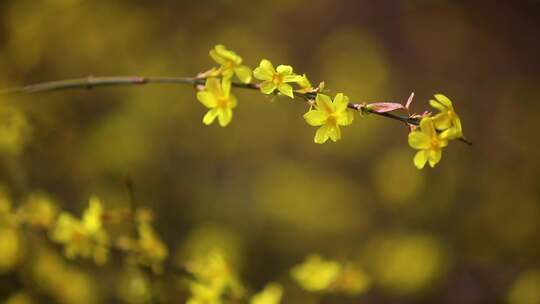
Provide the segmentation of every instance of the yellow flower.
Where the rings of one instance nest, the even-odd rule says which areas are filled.
[[[71,259],[75,258],[79,256],[86,258],[92,257],[97,264],[101,265],[106,262],[108,251],[107,247],[108,243],[108,237],[107,232],[103,229],[102,224],[103,208],[100,200],[93,196],[90,200],[89,207],[85,210],[82,220],[77,219],[70,214],[66,212],[61,213],[51,233],[51,238],[56,242],[64,244],[64,251],[66,256]]]
[[[242,58],[232,51],[228,50],[222,45],[216,45],[213,50],[210,50],[209,54],[217,63],[221,64],[220,71],[224,78],[231,78],[235,74],[241,82],[246,83],[251,82],[252,72],[250,68],[242,64]]]
[[[23,112],[12,106],[2,103],[2,107],[0,107],[0,153],[5,153],[9,155],[16,155],[20,154],[30,138],[31,134],[31,127]]]
[[[89,202],[89,207],[85,211],[83,215],[83,223],[84,227],[89,233],[93,235],[99,233],[102,228],[102,223],[103,207],[101,202],[99,198],[92,196]]]
[[[294,98],[292,86],[287,83],[302,81],[302,77],[293,73],[293,68],[288,65],[280,65],[275,69],[271,62],[267,59],[263,59],[260,63],[259,67],[254,70],[254,77],[258,79],[263,81],[260,85],[260,91],[264,94],[272,94],[276,89],[284,95]]]
[[[351,295],[359,294],[368,290],[371,284],[371,281],[367,274],[356,266],[355,266],[350,263],[348,263],[343,266],[339,276],[336,280],[332,285],[332,291],[339,292]]]
[[[145,265],[151,266],[154,271],[157,272],[161,271],[162,263],[168,256],[168,250],[165,244],[161,240],[152,227],[147,223],[143,223],[138,226],[139,239],[138,242],[138,246],[140,251],[139,262]]]
[[[317,94],[315,104],[315,109],[311,109],[303,116],[307,123],[312,126],[320,126],[315,135],[314,141],[321,144],[326,142],[329,138],[335,142],[341,138],[341,132],[339,126],[345,126],[350,125],[353,121],[353,112],[348,107],[349,100],[347,96],[340,93],[334,97],[333,103],[329,96],[322,94]]]
[[[214,250],[205,255],[196,257],[189,261],[186,266],[189,271],[195,276],[195,281],[190,284],[191,296],[186,303],[192,304],[205,303],[222,303],[221,299],[224,294],[236,299],[241,297],[244,293],[244,289],[236,275],[223,255],[219,250]]]
[[[217,78],[208,78],[206,81],[205,90],[197,93],[198,100],[205,106],[210,109],[203,118],[203,124],[210,125],[217,116],[220,126],[224,127],[230,123],[233,114],[232,110],[237,104],[237,98],[230,93],[231,89],[231,84],[230,79],[223,78],[221,84]]]
[[[54,224],[58,211],[58,207],[52,199],[46,195],[42,193],[32,193],[25,202],[20,210],[23,219],[32,226],[36,226],[46,228],[51,228]]]
[[[308,78],[307,78],[306,74],[303,74],[300,79],[296,82],[300,88],[301,89],[296,90],[296,92],[301,93],[306,93],[313,92],[316,90],[312,85]]]
[[[457,114],[455,112],[451,100],[445,96],[441,94],[434,95],[436,100],[430,100],[430,105],[440,111],[440,112],[432,118],[436,129],[442,132],[440,136],[445,139],[451,140],[463,137],[462,128],[460,120]]]
[[[342,265],[338,262],[329,260],[329,261],[324,260],[318,255],[309,255],[303,263],[292,268],[291,275],[306,291],[322,291],[328,289],[337,279],[342,269]]]
[[[421,120],[419,130],[409,133],[408,142],[411,147],[419,150],[414,157],[414,164],[418,169],[422,169],[429,160],[429,166],[433,167],[440,161],[442,153],[442,148],[447,146],[448,142],[447,139],[441,137],[435,129],[433,119],[428,117],[426,117]]]
[[[283,289],[281,285],[277,283],[271,283],[267,284],[263,290],[253,296],[250,301],[250,304],[280,304],[283,293]]]
[[[13,270],[15,268],[22,257],[24,248],[20,234],[16,227],[11,227],[0,225],[0,274]]]

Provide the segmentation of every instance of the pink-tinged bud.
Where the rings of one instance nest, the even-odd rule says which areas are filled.
[[[415,94],[413,93],[415,92],[412,92],[407,101],[405,107],[407,109],[409,109],[411,104],[412,104],[413,99]]]
[[[375,103],[372,103],[368,105],[367,104],[367,108],[375,112],[380,113],[384,113],[389,112],[400,109],[405,109],[405,108],[402,104],[390,102],[379,102]]]

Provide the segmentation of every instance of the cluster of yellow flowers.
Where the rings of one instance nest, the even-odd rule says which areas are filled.
[[[92,259],[99,266],[107,262],[110,251],[117,249],[126,254],[127,260],[134,269],[150,269],[159,274],[165,267],[164,262],[168,255],[168,248],[161,240],[151,225],[153,217],[149,210],[138,208],[133,215],[131,210],[120,209],[106,210],[101,200],[94,196],[90,198],[88,206],[80,218],[59,209],[54,200],[42,193],[31,194],[18,208],[13,208],[7,195],[0,190],[0,273],[14,269],[22,259],[23,252],[22,235],[29,227],[46,233],[40,234],[63,246],[65,258],[73,259],[78,257]],[[221,249],[214,249],[187,260],[182,271],[186,271],[191,295],[187,302],[191,304],[235,302],[239,301],[254,304],[279,304],[283,296],[283,288],[279,283],[271,282],[258,292],[249,294]],[[317,255],[311,255],[302,263],[292,268],[291,275],[303,289],[310,292],[337,293],[355,295],[366,291],[371,285],[370,279],[358,266],[351,263],[326,260]],[[75,268],[63,264],[57,255],[47,248],[38,252],[37,258],[32,264],[37,280],[51,283],[45,283],[39,288],[67,303],[74,302],[70,299],[80,296],[90,297],[92,286],[89,278]],[[120,236],[114,237],[115,229],[109,229],[110,225],[124,222],[130,218],[132,233],[128,236],[118,228]],[[60,288],[58,282],[66,279],[73,282],[69,288]],[[148,293],[147,287],[142,286],[140,281],[145,279],[138,276],[137,285]],[[339,104],[344,96],[336,98]]]
[[[36,227],[48,229],[54,225],[54,219],[57,214],[53,201],[48,197],[40,193],[31,194],[18,208],[13,207],[11,200],[6,192],[2,189],[0,192],[0,273],[11,271],[24,258],[26,251],[23,236],[26,227]]]
[[[456,139],[463,138],[463,134],[460,120],[458,116],[455,112],[451,100],[442,94],[435,94],[435,100],[430,100],[430,105],[440,111],[439,113],[434,116],[426,115],[421,119],[419,128],[417,128],[409,134],[408,139],[409,145],[414,148],[420,150],[416,154],[413,160],[415,165],[418,169],[422,169],[428,161],[432,168],[440,161],[442,153],[442,149],[448,145],[448,141]]]
[[[321,144],[331,140],[335,142],[341,139],[341,126],[351,125],[354,119],[354,112],[365,114],[374,113],[389,116],[389,112],[400,110],[406,110],[408,117],[392,116],[408,123],[412,131],[409,136],[409,143],[411,147],[420,150],[414,158],[414,163],[418,169],[422,169],[427,161],[432,168],[441,159],[441,149],[447,145],[448,140],[463,138],[460,121],[450,100],[442,94],[435,95],[436,100],[431,100],[430,104],[441,112],[432,117],[428,112],[423,115],[411,115],[409,111],[410,99],[406,106],[399,103],[388,102],[367,104],[351,103],[348,97],[341,93],[336,94],[334,98],[324,94],[324,82],[320,83],[318,87],[313,87],[305,74],[301,75],[294,73],[293,67],[289,65],[279,65],[275,68],[273,64],[267,59],[261,60],[258,67],[253,70],[242,64],[243,60],[239,55],[221,45],[217,45],[210,52],[210,56],[221,66],[200,74],[197,79],[205,82],[204,86],[198,86],[200,90],[197,94],[197,99],[210,110],[203,116],[203,123],[210,126],[217,117],[220,126],[225,127],[232,121],[233,111],[238,102],[235,96],[230,93],[233,86],[260,90],[261,93],[268,95],[272,94],[287,96],[293,99],[296,94],[306,100],[309,105],[308,112],[303,116],[307,124],[318,127],[314,137],[314,142]],[[233,83],[232,78],[235,74],[241,83]],[[252,76],[262,82],[251,83]],[[420,125],[417,129],[418,120]]]
[[[136,236],[132,237],[122,236],[118,237],[115,245],[111,243],[109,233],[104,228],[104,220],[108,219],[110,223],[114,223],[123,217],[125,218],[125,212],[115,210],[105,213],[101,201],[96,197],[91,197],[89,206],[84,213],[82,219],[78,219],[66,212],[62,212],[59,216],[55,226],[51,233],[52,240],[64,245],[65,255],[69,258],[74,258],[78,256],[85,258],[93,257],[96,264],[101,265],[107,261],[108,252],[113,245],[118,249],[125,251],[131,259],[140,265],[152,268],[156,272],[162,271],[162,264],[168,255],[168,250],[165,244],[161,240],[151,225],[151,216],[148,216],[146,210],[136,210],[135,222],[136,228]]]
[[[89,206],[84,213],[82,219],[79,219],[67,212],[62,212],[59,216],[55,226],[51,233],[51,237],[53,241],[63,244],[65,254],[68,258],[72,259],[78,256],[85,258],[93,257],[94,261],[99,265],[103,265],[107,259],[109,243],[109,236],[103,226],[103,207],[101,201],[96,197],[92,197],[89,202]]]
[[[87,208],[80,219],[68,212],[60,210],[54,200],[42,193],[33,193],[17,208],[13,208],[10,200],[4,192],[0,191],[0,272],[12,269],[20,258],[22,251],[22,241],[19,233],[27,228],[35,228],[46,233],[52,241],[63,246],[64,254],[68,259],[83,258],[92,258],[97,265],[104,265],[112,248],[125,252],[127,257],[138,265],[150,268],[156,272],[161,271],[164,261],[168,255],[168,249],[151,225],[152,217],[146,209],[137,209],[134,217],[135,223],[126,223],[130,226],[135,225],[135,235],[129,237],[122,235],[115,237],[113,242],[110,232],[106,229],[106,225],[124,223],[130,216],[131,211],[127,211],[123,209],[105,211],[102,201],[97,197],[91,197]]]

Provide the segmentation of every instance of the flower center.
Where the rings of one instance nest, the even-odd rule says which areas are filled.
[[[279,74],[274,74],[272,80],[273,83],[277,85],[281,84],[283,81],[283,76]]]
[[[337,119],[334,114],[332,114],[327,117],[326,122],[327,124],[336,125],[337,123]]]
[[[223,66],[227,69],[233,68],[235,65],[234,61],[230,60],[227,60]]]
[[[431,148],[434,149],[439,149],[441,144],[441,142],[438,137],[435,136],[431,138]]]
[[[229,105],[230,103],[228,98],[218,98],[217,103],[217,107],[221,108],[225,108],[229,107]]]

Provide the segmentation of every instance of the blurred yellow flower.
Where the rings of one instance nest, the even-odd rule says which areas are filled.
[[[352,124],[354,116],[352,110],[348,109],[349,98],[346,96],[339,92],[334,98],[333,103],[329,96],[322,94],[317,94],[315,105],[315,109],[311,109],[303,116],[307,123],[312,126],[320,126],[315,135],[314,139],[315,143],[321,144],[326,142],[329,138],[335,142],[341,138],[341,131],[339,126],[346,126]]]
[[[218,63],[222,65],[218,71],[220,71],[224,78],[231,78],[235,74],[241,82],[246,83],[251,82],[252,72],[250,68],[242,64],[242,58],[234,52],[226,49],[223,45],[215,45],[214,49],[210,50],[209,55]]]
[[[293,73],[293,68],[288,65],[279,65],[276,70],[268,59],[263,59],[260,64],[254,71],[254,77],[263,81],[260,85],[260,91],[264,94],[272,94],[277,89],[282,94],[294,98],[292,86],[287,83],[289,83],[302,81],[302,77]]]
[[[250,304],[280,304],[283,293],[283,289],[281,285],[277,283],[271,283],[267,284],[263,290],[253,295],[250,301]]]
[[[415,165],[418,169],[422,169],[429,160],[429,166],[433,167],[440,161],[442,153],[442,148],[447,146],[448,141],[440,136],[435,129],[432,118],[426,117],[420,121],[420,129],[409,133],[408,142],[411,147],[420,150],[416,154],[413,160]]]
[[[365,272],[350,263],[348,263],[343,266],[341,271],[335,282],[332,285],[332,291],[340,292],[351,295],[355,295],[359,294],[368,290],[371,285],[371,280]]]
[[[53,252],[42,249],[36,253],[35,259],[32,260],[31,271],[32,277],[38,288],[44,294],[51,297],[55,303],[66,304],[85,304],[100,303],[97,300],[99,294],[91,275],[84,272],[77,267],[71,265]]]
[[[229,79],[223,78],[221,82],[216,78],[208,78],[206,81],[205,90],[197,93],[198,100],[205,106],[210,109],[203,118],[203,123],[206,125],[210,125],[215,119],[217,117],[220,126],[224,127],[229,124],[232,119],[233,114],[232,110],[237,104],[237,100],[234,95],[230,94],[231,88],[231,83]]]
[[[508,292],[507,298],[509,304],[540,304],[540,271],[536,270],[528,270],[520,275],[510,288]]]
[[[89,207],[85,210],[82,220],[77,219],[67,212],[62,212],[59,217],[54,228],[51,233],[51,238],[56,242],[64,244],[64,251],[66,256],[71,259],[75,258],[79,256],[86,258],[93,257],[96,264],[101,265],[105,263],[107,259],[108,251],[107,247],[108,243],[108,235],[102,226],[102,221],[103,209],[101,201],[96,197],[92,197],[89,203]]]
[[[315,254],[307,257],[303,263],[292,268],[291,271],[291,275],[296,281],[299,284],[307,291],[322,291],[327,289],[335,282],[339,275],[342,268],[341,264],[335,261],[327,260],[329,261],[324,260],[321,256]]]
[[[137,267],[127,267],[120,276],[120,278],[116,287],[118,296],[124,303],[137,304],[151,303],[153,295],[149,279],[144,271]]]
[[[13,269],[21,258],[23,249],[21,241],[18,230],[13,227],[6,227],[0,226],[0,273],[4,273]]]
[[[24,221],[33,226],[45,228],[51,228],[54,224],[54,222],[58,213],[58,208],[55,202],[51,198],[44,194],[40,193],[32,193],[27,199],[22,206],[20,210],[22,217]]]
[[[440,112],[432,118],[436,129],[443,132],[439,135],[443,138],[449,140],[463,137],[461,122],[458,116],[454,110],[451,100],[444,95],[440,94],[434,94],[435,100],[430,100],[430,105],[440,111]]]
[[[408,294],[417,292],[427,288],[438,280],[446,270],[448,258],[440,242],[429,236],[418,234],[405,234],[401,235],[384,235],[376,238],[366,244],[366,254],[363,258],[370,269],[373,276],[377,284],[390,292],[398,294]]]
[[[0,105],[0,152],[12,155],[16,155],[20,153],[29,139],[31,128],[23,112],[16,108],[5,104]]]
[[[244,289],[233,270],[230,267],[223,254],[219,251],[215,250],[203,256],[196,257],[192,260],[188,262],[186,266],[188,270],[194,274],[196,281],[190,284],[191,296],[187,303],[191,304],[206,303],[222,303],[221,298],[226,292],[230,297],[239,298],[244,294]]]
[[[145,265],[149,266],[156,272],[160,272],[162,269],[162,265],[163,261],[167,258],[168,254],[168,250],[165,244],[163,243],[150,224],[146,223],[143,223],[138,226],[138,231],[139,237],[138,242],[139,258],[139,262]]]

